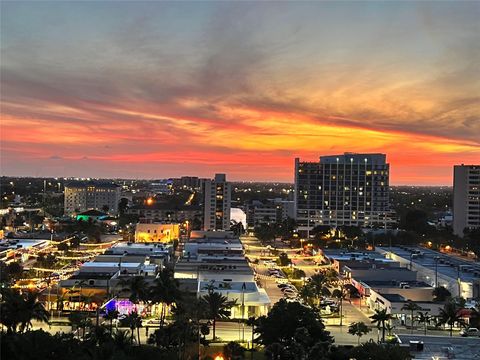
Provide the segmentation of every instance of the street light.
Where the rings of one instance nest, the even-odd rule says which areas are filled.
[[[435,265],[435,288],[439,287],[438,286],[438,262],[440,259],[439,255],[434,257]]]

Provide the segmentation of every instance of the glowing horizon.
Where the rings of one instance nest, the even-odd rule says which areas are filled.
[[[113,3],[3,2],[2,6],[1,43],[1,112],[2,175],[33,176],[126,178],[163,178],[191,175],[211,178],[216,171],[226,173],[231,181],[269,181],[292,182],[294,157],[316,162],[321,155],[376,152],[385,153],[391,169],[390,184],[395,185],[452,185],[453,165],[480,163],[480,46],[478,42],[480,10],[479,2],[375,2],[247,3],[195,2],[189,3],[121,2]]]

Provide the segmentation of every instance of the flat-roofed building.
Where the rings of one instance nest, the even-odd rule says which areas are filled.
[[[147,284],[152,284],[157,274],[164,266],[173,250],[172,246],[162,244],[144,243],[117,243],[105,251],[105,253],[97,256],[92,261],[86,262],[71,276],[67,279],[61,280],[59,285],[63,294],[69,297],[72,293],[77,302],[79,299],[79,293],[83,296],[95,296],[103,300],[113,296],[125,296],[125,285],[131,278],[140,276],[144,278]]]
[[[215,174],[215,178],[211,180],[204,180],[204,220],[203,230],[230,230],[231,197],[231,184],[226,181],[226,174]]]
[[[214,231],[193,231],[189,241],[185,243],[182,256],[175,266],[175,278],[179,280],[182,287],[196,292],[198,297],[206,295],[210,291],[218,292],[228,297],[228,299],[237,301],[237,305],[232,308],[231,317],[239,318],[253,316],[259,316],[267,313],[270,304],[270,300],[265,290],[257,285],[254,273],[244,255],[242,244],[232,232]]]
[[[389,165],[386,161],[386,154],[366,154],[346,153],[342,155],[321,156],[319,162],[301,162],[299,158],[295,158],[295,214],[299,231],[308,232],[317,225],[370,227],[374,226],[389,227],[393,222],[390,209],[389,198]]]
[[[169,243],[179,239],[180,235],[180,225],[172,223],[137,223],[135,231],[135,241],[140,243],[144,242],[149,243]]]
[[[362,281],[352,281],[352,283],[359,291],[360,295],[365,295],[365,292],[369,293],[372,289],[378,293],[387,294],[397,294],[403,296],[405,299],[413,301],[424,301],[429,302],[433,301],[433,291],[434,289],[431,285],[424,282],[414,281],[383,280],[378,280],[371,278],[373,279],[365,279]],[[370,290],[368,291],[361,291],[362,287]]]
[[[480,228],[480,165],[456,165],[454,169],[453,207],[453,228],[454,234],[463,237],[464,235],[464,230],[471,230]]]
[[[96,210],[103,211],[117,215],[121,189],[119,185],[110,182],[92,181],[71,181],[65,184],[64,197],[64,213],[67,215],[73,215],[90,210]]]
[[[472,261],[464,260],[458,257],[428,249],[416,247],[377,247],[376,251],[389,257],[394,260],[399,262],[401,266],[417,272],[417,280],[424,282],[433,286],[442,286],[448,289],[452,294],[452,296],[460,296],[466,299],[478,298],[480,295],[480,265]]]

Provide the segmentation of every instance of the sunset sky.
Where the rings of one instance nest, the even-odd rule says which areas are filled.
[[[183,175],[212,176],[216,172],[225,172],[231,180],[273,181],[293,181],[293,159],[317,160],[319,156],[346,152],[384,152],[391,163],[391,184],[451,185],[453,164],[480,162],[480,2],[253,2],[1,2],[1,175],[148,178],[163,178]]]

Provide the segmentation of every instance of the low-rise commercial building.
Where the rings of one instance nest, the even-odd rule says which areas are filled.
[[[77,309],[86,298],[95,298],[96,307],[113,297],[129,297],[125,292],[126,285],[131,278],[140,276],[144,278],[146,284],[152,284],[158,273],[164,266],[172,251],[172,247],[159,244],[147,244],[117,243],[93,260],[85,263],[71,276],[67,279],[60,281],[59,286],[62,295],[69,300],[68,304],[70,309]]]
[[[175,278],[179,280],[182,287],[196,292],[199,297],[204,295],[211,291],[219,292],[230,300],[238,304],[231,309],[231,317],[240,318],[247,318],[251,316],[258,316],[266,314],[270,305],[270,300],[265,290],[257,285],[253,271],[250,267],[244,255],[243,248],[238,238],[234,236],[232,232],[225,231],[192,231],[190,241],[185,243],[182,256],[175,266]]]
[[[180,225],[175,223],[137,223],[135,231],[135,241],[140,243],[144,242],[165,243],[169,243],[179,239],[180,235]]]
[[[465,260],[429,249],[414,247],[397,247],[387,248],[377,247],[376,251],[394,260],[399,262],[402,267],[408,268],[418,273],[418,280],[434,286],[441,286],[445,287],[451,292],[453,296],[460,296],[466,299],[476,298],[480,296],[480,265],[474,262]]]

